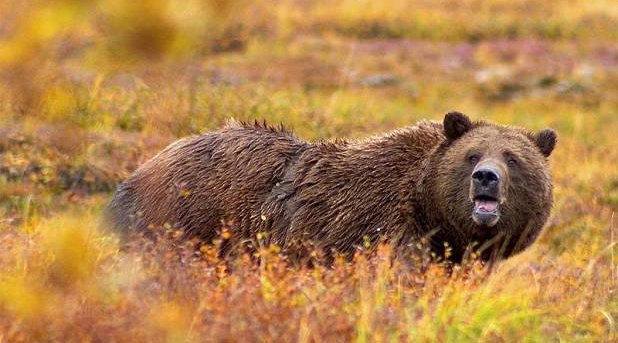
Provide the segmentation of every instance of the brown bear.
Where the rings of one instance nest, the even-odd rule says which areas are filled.
[[[322,251],[352,252],[358,247],[385,239],[399,247],[412,246],[424,240],[434,253],[459,263],[472,247],[482,250],[482,258],[507,257],[522,250],[534,242],[547,219],[552,206],[552,184],[547,159],[556,144],[556,133],[549,128],[536,133],[482,121],[474,122],[461,113],[453,112],[445,115],[443,123],[425,121],[382,135],[356,141],[335,140],[310,143],[300,140],[282,127],[232,122],[219,131],[182,139],[170,145],[138,169],[119,187],[108,208],[109,217],[114,225],[125,232],[146,232],[154,227],[167,226],[182,230],[188,237],[197,237],[208,242],[217,238],[223,225],[228,226],[234,242],[250,240],[260,233],[290,254],[309,244]]]

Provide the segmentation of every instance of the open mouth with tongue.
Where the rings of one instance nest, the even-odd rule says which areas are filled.
[[[499,219],[499,200],[491,196],[484,195],[480,195],[473,198],[474,208],[472,216],[476,224],[485,226],[490,227],[495,226]]]

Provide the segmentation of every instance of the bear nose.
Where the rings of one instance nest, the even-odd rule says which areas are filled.
[[[479,183],[483,186],[488,186],[497,184],[500,179],[499,175],[497,171],[493,169],[485,167],[477,170],[471,175],[474,181]]]

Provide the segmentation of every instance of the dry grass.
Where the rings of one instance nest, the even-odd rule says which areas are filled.
[[[468,265],[449,274],[439,265],[419,261],[411,265],[391,258],[389,247],[382,247],[370,257],[359,253],[351,264],[339,259],[332,267],[291,268],[275,248],[265,248],[255,255],[226,260],[218,259],[215,247],[204,246],[196,250],[193,244],[181,245],[143,241],[120,253],[112,239],[82,223],[93,220],[93,214],[81,212],[28,225],[28,232],[4,232],[2,242],[4,248],[0,300],[3,304],[0,326],[7,341],[225,341],[229,340],[270,341],[379,341],[402,340],[425,341],[543,341],[548,338],[603,340],[613,336],[616,300],[611,293],[615,286],[611,280],[608,251],[595,251],[590,260],[571,259],[572,255],[553,256],[544,248],[536,247],[526,254],[512,259],[490,272],[478,264]]]
[[[615,44],[617,11],[612,1],[397,1],[369,2],[283,1],[191,1],[151,0],[134,6],[122,1],[66,1],[0,1],[0,277],[0,342],[35,341],[362,341],[510,342],[515,341],[610,341],[618,339],[618,275],[615,212],[618,207],[618,153],[615,134],[618,130],[618,49]],[[439,119],[448,110],[460,110],[475,118],[538,129],[549,125],[559,132],[559,143],[551,159],[555,188],[555,208],[543,236],[531,249],[491,269],[474,262],[447,273],[444,266],[426,260],[394,259],[386,246],[371,254],[359,253],[353,262],[338,260],[330,267],[318,264],[311,268],[291,266],[275,247],[263,247],[256,256],[218,257],[215,246],[196,247],[196,242],[140,241],[121,251],[113,234],[98,227],[99,214],[118,181],[176,137],[217,128],[229,117],[283,122],[304,138],[360,137],[410,124],[421,118]]]

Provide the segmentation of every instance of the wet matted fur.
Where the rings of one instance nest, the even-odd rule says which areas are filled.
[[[222,226],[229,226],[232,243],[253,238],[259,232],[265,233],[269,243],[277,244],[290,254],[297,254],[302,246],[309,244],[324,251],[351,252],[357,247],[384,239],[400,247],[413,245],[423,237],[427,238],[433,251],[443,255],[446,242],[451,260],[459,261],[473,243],[484,249],[484,259],[494,255],[507,256],[522,250],[534,242],[548,217],[552,204],[552,186],[547,159],[556,144],[556,134],[548,129],[534,134],[523,129],[482,122],[472,122],[463,114],[455,112],[446,115],[443,123],[426,121],[382,135],[355,141],[339,140],[310,143],[297,138],[290,131],[261,124],[246,124],[232,121],[221,130],[178,140],[170,145],[142,166],[120,185],[108,208],[108,217],[118,230],[142,232],[163,226],[180,229],[189,237],[197,237],[209,243],[217,237]],[[472,153],[495,160],[505,169],[504,199],[499,222],[493,227],[478,226],[470,215],[473,205],[469,189],[471,175],[475,165],[468,156]],[[516,159],[517,165],[511,165],[511,159]]]

